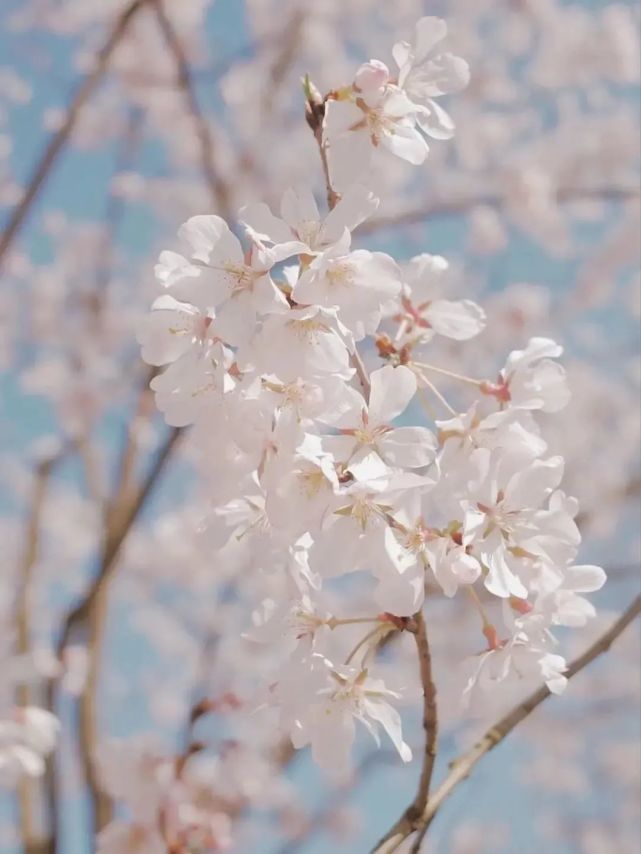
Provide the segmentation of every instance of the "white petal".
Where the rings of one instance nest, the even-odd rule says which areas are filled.
[[[285,191],[281,203],[281,214],[286,223],[294,230],[299,231],[304,224],[309,222],[320,223],[320,216],[316,202],[312,192],[307,186],[298,190],[295,190],[290,188]]]
[[[429,152],[429,148],[423,136],[413,128],[406,126],[397,124],[392,131],[384,133],[380,138],[381,144],[396,156],[414,165],[419,165],[424,162]]]
[[[606,573],[601,567],[592,565],[575,565],[567,569],[564,587],[574,591],[583,593],[594,592],[600,589],[605,583],[607,579]]]
[[[399,41],[393,45],[392,52],[393,57],[399,69],[402,69],[405,65],[410,57],[411,53],[411,45],[406,41]]]
[[[192,264],[180,254],[169,250],[161,252],[157,263],[154,268],[154,272],[156,277],[165,287],[170,288],[177,282],[186,277],[196,277],[200,275],[200,268]]]
[[[255,203],[243,207],[239,212],[239,220],[248,227],[254,237],[261,241],[268,241],[274,243],[284,243],[293,239],[291,228],[281,219],[275,216],[265,203]]]
[[[444,20],[433,16],[425,16],[418,20],[415,26],[415,35],[413,47],[413,56],[415,65],[423,62],[435,46],[437,44],[444,39],[447,34],[447,25]]]
[[[368,696],[363,699],[363,704],[368,715],[381,724],[392,742],[398,751],[403,762],[409,762],[412,758],[412,752],[410,748],[403,740],[400,714],[388,703],[381,699],[376,699]]]
[[[477,304],[469,300],[454,301],[442,300],[434,300],[425,312],[425,316],[436,333],[457,340],[467,340],[478,334],[485,327],[485,313]]]
[[[327,216],[323,224],[321,233],[324,242],[330,243],[338,241],[343,235],[344,229],[353,230],[376,211],[380,202],[366,186],[356,184],[348,188],[332,211]]]
[[[465,88],[469,82],[470,76],[470,70],[467,62],[463,59],[450,53],[443,53],[423,63],[420,68],[412,69],[404,84],[411,98],[417,103],[427,104],[429,99],[457,92]]]
[[[563,475],[563,457],[558,456],[545,460],[534,460],[528,468],[512,477],[506,487],[505,492],[505,504],[513,509],[532,508],[539,507],[544,500],[559,484]]]
[[[397,428],[386,434],[376,444],[385,460],[391,465],[406,468],[418,468],[429,464],[434,460],[437,449],[437,442],[433,433],[427,428],[419,426],[415,427],[410,426]]]
[[[520,580],[511,570],[506,560],[501,546],[490,554],[483,554],[483,561],[487,564],[489,571],[484,583],[488,591],[501,598],[507,598],[511,595],[521,598],[526,598],[528,591]]]
[[[203,262],[208,263],[215,259],[224,258],[236,263],[243,263],[243,252],[240,243],[230,230],[226,222],[220,217],[213,215],[198,215],[188,219],[180,228],[177,235],[191,247],[193,257]]]
[[[369,419],[370,425],[387,425],[404,411],[416,393],[416,378],[413,372],[405,366],[393,367],[389,365],[372,372],[370,377],[371,387],[369,399]]]
[[[430,99],[426,105],[421,106],[417,109],[416,118],[418,125],[424,133],[433,138],[439,140],[449,140],[454,136],[455,130],[455,126],[454,122],[448,113],[433,100]]]
[[[153,311],[143,319],[136,333],[136,337],[141,347],[141,357],[149,365],[160,366],[174,361],[190,348],[192,344],[190,332],[188,328],[183,329],[183,319],[180,312],[168,311]],[[180,333],[171,331],[180,328]]]

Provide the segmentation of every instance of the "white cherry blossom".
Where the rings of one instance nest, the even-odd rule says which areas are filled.
[[[404,413],[415,394],[417,386],[414,374],[406,367],[386,366],[371,373],[368,405],[357,391],[352,394],[351,406],[335,417],[330,414],[319,418],[340,431],[340,435],[326,440],[326,447],[331,448],[334,455],[348,466],[356,454],[361,456],[374,450],[387,465],[404,468],[420,468],[432,462],[436,453],[436,441],[434,436],[427,428],[418,426],[393,427],[391,422]]]
[[[387,698],[399,699],[399,694],[386,688],[381,680],[369,677],[367,671],[351,667],[334,665],[324,658],[318,666],[323,669],[324,680],[317,689],[303,715],[297,718],[291,732],[292,742],[299,747],[310,742],[313,757],[323,767],[336,774],[342,774],[347,770],[349,755],[355,736],[355,721],[362,723],[378,743],[377,726],[384,729],[405,763],[412,759],[411,749],[402,739],[400,714],[389,704]]]
[[[468,496],[462,504],[466,508],[463,531],[463,543],[474,547],[481,561],[489,569],[484,584],[490,592],[500,597],[516,596],[526,598],[527,590],[519,574],[522,559],[529,555],[528,546],[538,532],[537,514],[559,483],[563,472],[563,458],[555,457],[545,460],[525,460],[520,456],[480,449],[473,453],[471,463],[478,473],[470,480]]]
[[[501,371],[496,384],[486,384],[484,391],[495,396],[503,403],[509,402],[512,407],[535,410],[539,409],[545,412],[556,412],[564,408],[570,399],[565,370],[559,363],[552,360],[563,354],[563,348],[550,339],[542,338],[532,338],[524,350],[512,352],[508,358],[505,368]]]
[[[249,205],[240,210],[239,217],[248,229],[250,236],[257,241],[278,245],[281,256],[287,246],[292,254],[315,255],[340,242],[349,244],[349,234],[377,210],[380,201],[365,186],[355,184],[348,188],[331,211],[323,218],[319,212],[316,200],[309,189],[287,190],[281,202],[281,218],[276,217],[264,203]]]
[[[223,218],[201,215],[190,218],[179,230],[179,236],[190,250],[189,258],[173,253],[162,253],[156,268],[156,276],[178,299],[206,309],[216,308],[217,324],[220,336],[228,343],[236,345],[244,342],[249,334],[256,314],[279,310],[286,306],[285,297],[271,279],[270,270],[274,264],[286,257],[257,243],[252,243],[246,252]]]
[[[338,317],[336,309],[310,306],[268,316],[246,351],[246,359],[259,366],[263,372],[276,374],[283,382],[291,382],[301,378],[308,379],[332,375],[340,379],[349,380],[355,372],[350,365],[350,353],[353,349],[353,337]]]
[[[376,332],[385,306],[399,293],[401,285],[399,270],[394,260],[388,255],[378,252],[373,253],[366,250],[347,251],[346,241],[342,240],[314,259],[302,273],[292,291],[292,298],[302,304],[316,304],[328,308],[337,307],[339,320],[350,330],[356,342]]]
[[[446,278],[449,265],[445,258],[424,253],[411,259],[402,268],[404,286],[401,302],[401,310],[397,317],[406,335],[419,336],[422,341],[428,341],[436,334],[456,340],[467,340],[479,334],[485,326],[485,313],[477,304],[470,300],[450,300],[435,298],[435,286],[440,289],[442,280]]]
[[[436,139],[450,139],[454,134],[454,123],[449,115],[434,99],[438,97],[459,91],[467,86],[470,78],[469,66],[465,60],[448,52],[433,54],[434,47],[447,36],[447,24],[442,19],[427,16],[417,20],[413,42],[398,42],[393,49],[394,59],[399,68],[398,84],[417,107],[417,122],[425,134]]]
[[[335,98],[330,98],[325,104],[324,138],[327,146],[330,179],[334,189],[342,193],[352,184],[366,180],[369,173],[374,152],[381,150],[396,156],[414,165],[420,165],[426,159],[429,150],[424,137],[416,127],[416,107],[401,89],[389,82],[389,70],[381,63],[373,70],[370,62],[358,71],[353,87]],[[380,79],[386,80],[383,85],[377,85]],[[364,90],[358,83],[367,84]]]

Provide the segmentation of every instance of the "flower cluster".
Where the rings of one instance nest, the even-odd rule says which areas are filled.
[[[337,771],[346,767],[357,720],[376,737],[383,728],[405,762],[412,758],[393,701],[400,696],[371,674],[377,648],[389,633],[405,629],[423,605],[427,589],[450,597],[464,590],[479,613],[484,642],[465,693],[535,674],[555,692],[563,689],[565,662],[555,651],[552,627],[582,625],[593,611],[581,594],[598,589],[605,578],[600,568],[573,565],[581,538],[575,522],[577,503],[560,489],[564,460],[550,454],[537,426],[536,413],[557,413],[569,399],[564,370],[556,360],[562,348],[549,339],[532,338],[523,350],[512,352],[496,378],[462,376],[426,361],[435,336],[466,342],[484,330],[485,313],[474,301],[439,297],[448,282],[448,264],[442,257],[422,254],[401,265],[387,254],[352,247],[353,232],[380,204],[362,180],[380,144],[410,163],[421,163],[428,151],[421,131],[441,139],[451,135],[452,123],[432,98],[465,85],[466,63],[446,53],[430,59],[430,50],[446,34],[443,22],[428,17],[418,22],[414,44],[398,43],[393,53],[401,71],[394,82],[381,62],[372,61],[361,67],[352,86],[324,98],[319,137],[332,209],[323,218],[310,191],[286,191],[278,216],[262,203],[241,209],[239,237],[220,216],[194,216],[180,228],[181,252],[163,251],[155,271],[163,290],[138,333],[144,360],[165,369],[151,380],[158,407],[172,426],[192,426],[214,452],[211,508],[201,526],[213,550],[240,540],[261,572],[284,579],[282,599],[267,598],[256,609],[250,638],[282,647],[282,668],[267,697],[280,709],[281,726],[297,748],[309,743],[319,764]],[[372,614],[344,614],[327,611],[324,595],[356,571],[371,580]],[[434,383],[442,375],[472,392],[472,400],[455,409]],[[419,422],[417,405],[425,404],[433,429]],[[364,367],[362,352],[380,360],[370,372]],[[337,637],[351,638],[356,626],[366,634],[342,646]],[[444,407],[443,417],[432,416],[432,406]]]
[[[447,52],[435,54],[434,49],[446,36],[447,28],[443,19],[424,17],[418,21],[412,43],[401,41],[394,45],[393,57],[398,69],[397,77],[392,77],[389,69],[382,61],[372,60],[359,68],[351,85],[330,94],[326,102],[326,131],[331,181],[334,190],[342,191],[365,174],[377,149],[389,152],[414,165],[422,164],[430,151],[425,136],[440,140],[450,139],[454,134],[454,122],[434,98],[462,90],[469,81],[469,68],[464,59]]]

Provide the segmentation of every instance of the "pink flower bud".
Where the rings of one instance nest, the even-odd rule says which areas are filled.
[[[389,82],[389,70],[385,64],[377,60],[372,60],[360,66],[355,76],[354,83],[354,88],[365,93],[384,87]]]

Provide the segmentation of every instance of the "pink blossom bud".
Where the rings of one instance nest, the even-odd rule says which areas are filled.
[[[372,91],[383,87],[389,82],[389,71],[387,67],[383,62],[376,60],[372,60],[360,66],[355,76],[354,83],[354,88],[362,92]]]

